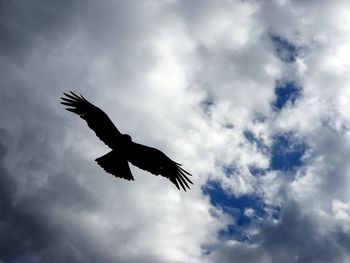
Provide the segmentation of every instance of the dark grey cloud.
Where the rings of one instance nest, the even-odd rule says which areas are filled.
[[[86,223],[84,214],[90,214],[99,213],[99,209],[102,205],[94,192],[81,182],[81,178],[67,167],[60,170],[50,170],[51,164],[63,163],[69,160],[76,165],[80,162],[74,155],[63,157],[58,154],[54,147],[61,142],[50,135],[49,138],[43,138],[41,134],[26,129],[16,143],[19,147],[9,149],[16,146],[10,143],[11,135],[1,131],[0,152],[0,236],[0,260],[4,262],[114,262],[162,262],[161,258],[157,259],[156,255],[143,254],[141,258],[137,256],[122,256],[122,250],[119,256],[114,253],[118,250],[118,244],[112,244],[113,250],[109,250],[96,241],[96,237],[93,230],[88,231],[89,227]],[[114,234],[121,235],[118,239],[122,240],[137,235],[132,231],[128,230],[123,232],[119,231]],[[10,169],[9,158],[16,161],[17,169]],[[20,154],[27,154],[26,158]]]
[[[60,42],[62,37],[71,29],[72,22],[75,18],[74,14],[76,14],[77,8],[79,8],[78,1],[62,0],[64,1],[44,1],[40,0],[28,1],[11,1],[3,0],[0,4],[0,53],[11,61],[22,63],[28,51],[37,46],[43,45],[47,47],[52,45],[55,42]]]
[[[321,262],[346,262],[348,257],[349,243],[349,234],[335,228],[333,231],[324,231],[325,225],[311,215],[301,210],[301,205],[290,200],[284,207],[281,218],[278,223],[265,223],[260,234],[249,241],[245,243],[233,243],[229,242],[221,244],[210,257],[213,262],[230,262],[234,261],[243,262],[268,262],[272,263],[283,262],[297,263],[308,262],[312,263]]]
[[[268,251],[273,262],[341,262],[345,251],[334,241],[337,233],[333,233],[321,234],[322,224],[315,220],[309,215],[301,210],[302,209],[299,204],[291,202],[284,207],[284,211],[280,222],[276,225],[266,226],[262,232],[263,239],[262,244],[264,251]]]
[[[86,260],[79,260],[79,256],[70,243],[74,241],[69,230],[65,228],[64,224],[55,221],[50,214],[52,207],[61,203],[65,203],[83,210],[84,204],[89,203],[89,195],[72,178],[64,174],[56,175],[49,175],[48,182],[39,190],[23,198],[19,197],[24,191],[30,189],[22,189],[18,184],[17,180],[20,175],[13,174],[5,168],[4,160],[8,151],[5,145],[4,141],[7,137],[6,133],[2,132],[1,146],[0,181],[1,209],[0,218],[1,231],[0,244],[0,260],[7,262],[42,262],[48,260],[61,263],[63,259],[73,262],[86,262]],[[84,232],[76,231],[76,239],[80,246],[84,247]],[[25,168],[31,170],[35,164],[31,163]],[[48,159],[46,155],[46,161],[57,161],[57,159]],[[64,191],[63,196],[61,191]]]
[[[157,178],[142,176],[132,186],[122,181],[117,181],[100,170],[93,160],[106,150],[84,123],[68,114],[59,103],[59,96],[64,92],[71,89],[98,100],[99,84],[105,89],[103,81],[107,78],[109,91],[118,91],[117,101],[103,103],[112,117],[111,109],[119,109],[115,116],[119,116],[118,128],[129,122],[124,107],[139,109],[140,104],[133,105],[131,100],[124,96],[126,91],[139,81],[138,75],[148,74],[147,66],[152,64],[152,55],[143,37],[153,33],[152,24],[158,24],[158,18],[152,16],[152,3],[143,2],[109,1],[101,2],[91,1],[78,2],[68,1],[56,2],[34,1],[30,2],[8,1],[1,6],[0,47],[1,86],[0,93],[0,120],[2,153],[1,170],[0,261],[13,262],[176,262],[171,253],[183,244],[171,235],[182,235],[181,223],[179,232],[162,231],[164,223],[154,223],[169,220],[172,216],[164,217],[163,212],[169,211],[166,202],[160,202],[169,195],[169,188],[161,188],[162,193],[156,196],[141,182],[155,183]],[[181,206],[175,198],[174,213],[181,214]],[[81,131],[79,138],[72,134],[73,130]],[[87,151],[95,156],[86,157]],[[109,80],[112,75],[116,82]],[[130,94],[133,99],[140,97]]]

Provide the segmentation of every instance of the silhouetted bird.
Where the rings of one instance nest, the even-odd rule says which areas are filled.
[[[130,170],[128,162],[140,168],[156,175],[160,175],[169,179],[180,190],[179,184],[186,192],[186,187],[189,188],[188,183],[192,183],[186,175],[192,175],[184,170],[179,163],[174,162],[161,151],[157,149],[133,142],[130,136],[126,134],[121,134],[104,111],[87,101],[82,95],[79,96],[72,92],[71,94],[63,93],[67,97],[62,97],[62,104],[68,106],[67,110],[76,114],[86,121],[88,125],[104,143],[113,150],[95,160],[105,171],[117,177],[123,178],[127,180],[134,180],[133,176]]]

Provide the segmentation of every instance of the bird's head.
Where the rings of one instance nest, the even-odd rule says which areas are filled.
[[[131,136],[127,134],[122,134],[123,140],[128,141],[130,141],[131,143],[132,139]]]

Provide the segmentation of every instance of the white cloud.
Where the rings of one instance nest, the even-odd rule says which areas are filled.
[[[349,236],[349,131],[349,80],[348,45],[350,33],[347,1],[268,1],[169,1],[160,3],[156,1],[90,1],[73,5],[65,1],[55,7],[55,16],[51,4],[38,0],[23,6],[16,2],[2,4],[1,13],[12,14],[4,16],[0,64],[3,74],[0,93],[2,146],[4,154],[1,182],[14,192],[0,188],[5,213],[17,219],[20,233],[14,234],[13,245],[23,236],[28,245],[6,253],[0,260],[27,260],[39,257],[39,262],[57,255],[57,263],[66,256],[73,262],[99,261],[110,262],[230,262],[234,259],[249,262],[346,262],[348,258]],[[60,94],[68,89],[81,93],[106,112],[121,131],[132,135],[135,141],[160,148],[193,174],[194,187],[187,193],[179,192],[164,178],[156,177],[132,167],[136,182],[122,181],[104,173],[92,160],[109,151],[79,118],[64,111],[58,102]],[[237,196],[257,193],[267,205],[282,207],[281,219],[262,219],[261,226],[253,229],[251,243],[218,239],[217,231],[232,222],[229,216],[213,208],[200,187],[209,179],[219,180],[228,192]],[[304,157],[304,165],[293,174],[277,171],[268,171],[262,177],[254,177],[248,169],[252,166],[264,169],[269,167],[270,154],[243,136],[247,129],[268,148],[273,144],[273,136],[278,133],[292,131],[309,146]],[[301,98],[278,113],[272,110],[275,81],[280,79],[293,80],[302,86]],[[269,38],[270,34],[279,35],[301,48],[295,63],[286,64],[280,61]],[[234,165],[233,174],[228,178],[222,169],[226,165]],[[206,114],[203,108],[203,101],[210,99],[213,103]],[[254,217],[254,210],[248,207],[244,213],[249,217]],[[37,238],[27,229],[37,226]],[[59,234],[52,235],[51,228]]]

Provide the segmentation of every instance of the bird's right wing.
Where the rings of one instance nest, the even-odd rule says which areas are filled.
[[[185,192],[187,187],[189,189],[189,184],[193,184],[191,180],[186,176],[193,176],[183,169],[181,165],[172,160],[161,151],[155,148],[150,147],[136,143],[132,142],[129,147],[128,160],[134,165],[155,175],[160,175],[167,178],[180,190],[180,185]]]
[[[116,135],[122,135],[119,131],[109,118],[105,112],[88,101],[82,96],[79,96],[72,92],[70,94],[64,93],[65,97],[61,97],[61,104],[70,107],[65,109],[78,115],[87,122],[88,125],[104,143],[108,146],[112,148],[113,144]]]

